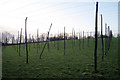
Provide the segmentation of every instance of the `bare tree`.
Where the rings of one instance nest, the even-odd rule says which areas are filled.
[[[12,34],[11,34],[7,32],[3,32],[2,35],[2,43],[7,45],[8,43],[12,43],[10,42],[12,38]]]
[[[14,36],[13,34],[12,40],[12,44],[14,44],[15,40]]]

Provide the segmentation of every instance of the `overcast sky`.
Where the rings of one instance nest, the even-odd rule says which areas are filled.
[[[94,31],[95,29],[95,16],[96,0],[87,0],[84,2],[80,0],[40,0],[0,0],[0,32],[5,31],[7,31],[13,34],[17,35],[18,29],[20,32],[20,28],[23,28],[23,33],[24,35],[25,19],[27,17],[28,17],[27,26],[28,34],[36,35],[37,33],[37,29],[39,29],[39,33],[47,33],[48,30],[51,23],[53,24],[51,31],[52,35],[54,33],[63,32],[64,26],[66,27],[66,32],[70,33],[71,31],[72,33],[72,28],[74,28],[76,32],[83,31],[83,30],[86,32]],[[98,27],[98,31],[100,31],[100,15],[102,12],[103,16],[103,28],[104,26],[104,24],[107,23],[113,31],[115,33],[119,32],[118,31],[118,0],[115,0],[114,2],[111,0],[106,0],[109,2],[106,2],[103,0],[103,2],[99,2],[99,11],[98,18],[99,16],[98,22],[99,20]],[[104,28],[102,29],[104,30]],[[110,2],[111,1],[113,2]]]

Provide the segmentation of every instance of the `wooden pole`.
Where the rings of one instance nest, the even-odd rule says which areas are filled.
[[[59,31],[58,33],[57,44],[57,50],[59,50]]]
[[[48,47],[48,52],[49,50],[49,35],[48,35],[47,39],[48,41],[47,45]],[[49,32],[47,33],[49,34]]]
[[[29,35],[29,52],[30,50],[31,39],[30,34]]]
[[[89,32],[87,32],[87,38],[88,42],[87,40],[88,44],[87,42],[89,48]]]
[[[64,28],[64,56],[65,54],[65,26]]]
[[[55,47],[55,41],[56,39],[54,35],[53,40],[54,44],[53,42],[54,49]]]
[[[74,31],[74,47],[75,45],[75,29]]]
[[[108,26],[108,50],[109,52],[110,44],[110,26]]]
[[[19,42],[19,32],[18,30],[18,35],[17,46],[17,51],[18,53],[19,44],[18,46]]]
[[[34,49],[35,47],[34,38],[32,34],[32,39]]]
[[[83,50],[84,48],[84,30],[83,32]]]
[[[38,46],[39,42],[38,37],[39,36],[38,33],[38,28],[37,31],[37,54],[38,52]]]
[[[105,55],[107,55],[107,24],[105,24]]]
[[[102,24],[103,26],[102,21],[102,13],[101,16],[101,34],[102,46],[102,61],[104,61],[104,48],[103,35],[103,31],[102,33],[103,29],[102,31]]]
[[[109,33],[109,48],[110,50],[110,46],[112,38],[112,30],[110,30]]]
[[[19,57],[20,55],[20,51],[21,45],[20,47],[21,43],[22,33],[22,27],[21,29],[20,38],[19,49]]]
[[[96,4],[96,12],[95,25],[95,45],[94,58],[94,69],[96,73],[97,71],[97,26],[98,22],[97,24],[98,14],[98,1]]]
[[[48,40],[47,40],[43,47],[42,51],[40,55],[40,60],[41,58],[41,57],[45,48],[46,44],[47,44]],[[47,38],[48,37],[52,26],[52,22],[51,24],[48,32]]]
[[[79,33],[79,51],[80,49],[80,31]]]
[[[72,50],[73,48],[73,42],[74,36],[73,38],[74,27],[72,30]]]
[[[27,18],[26,16],[25,23],[25,38],[26,50],[26,62],[28,65],[28,53],[27,40]]]

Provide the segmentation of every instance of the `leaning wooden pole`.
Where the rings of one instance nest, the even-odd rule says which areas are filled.
[[[103,27],[102,20],[102,13],[101,15],[101,33],[102,45],[102,61],[104,61],[104,48],[103,35],[103,30],[102,25]]]
[[[64,56],[65,54],[65,26],[64,28]]]
[[[50,50],[49,47],[49,35],[48,35],[47,39],[48,41],[47,45],[48,51]],[[49,32],[47,33],[49,34]]]
[[[98,22],[97,24],[98,14],[98,1],[96,4],[96,11],[95,24],[95,44],[94,57],[94,69],[96,73],[97,71],[97,26]]]
[[[42,51],[40,55],[40,60],[41,58],[41,57],[44,51],[46,45],[48,41],[49,40],[47,40],[44,45]],[[48,37],[52,26],[52,22],[51,24],[48,32],[47,38]]]
[[[26,16],[25,23],[25,38],[26,50],[26,62],[28,65],[28,53],[27,40],[27,18]]]

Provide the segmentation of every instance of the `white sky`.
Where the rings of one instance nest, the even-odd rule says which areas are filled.
[[[25,18],[28,17],[27,26],[27,28],[28,34],[37,35],[37,29],[39,29],[39,33],[47,33],[48,30],[51,23],[53,24],[51,31],[52,35],[54,33],[63,32],[64,26],[66,27],[66,32],[70,33],[71,32],[73,27],[76,31],[77,32],[81,31],[82,32],[84,30],[86,32],[94,31],[94,27],[95,21],[94,22],[95,16],[95,7],[96,9],[95,2],[97,0],[85,0],[88,1],[92,1],[90,2],[84,2],[80,0],[40,0],[0,0],[0,31],[7,31],[13,34],[17,35],[18,30],[20,31],[21,28],[23,28],[23,33],[24,35]],[[101,13],[103,14],[103,21],[104,19],[103,25],[104,27],[104,23],[108,23],[113,31],[113,32],[117,33],[118,29],[118,25],[117,18],[118,14],[117,9],[118,11],[117,1],[119,0],[115,0],[116,2],[117,3],[111,2],[112,3],[105,2],[107,3],[101,2],[99,4],[99,18]],[[100,19],[98,19],[99,21],[99,25],[98,29],[100,32]],[[108,0],[106,1],[110,1],[112,0]]]

